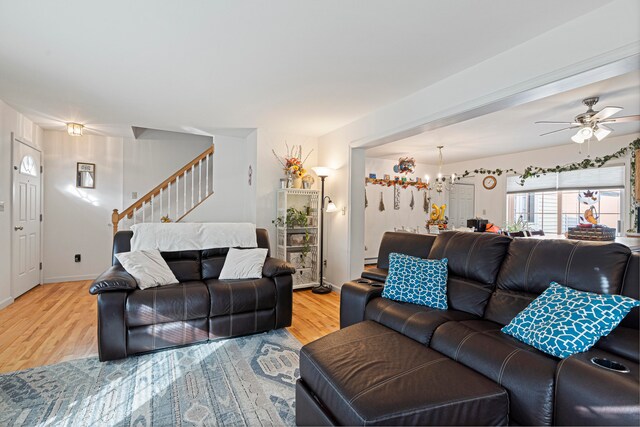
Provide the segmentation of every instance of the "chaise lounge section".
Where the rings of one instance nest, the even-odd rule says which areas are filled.
[[[305,346],[301,350],[301,378],[297,385],[297,425],[385,425],[396,424],[449,425],[638,425],[640,418],[638,308],[633,309],[616,329],[587,352],[560,359],[539,351],[501,332],[501,328],[509,322],[554,281],[582,291],[625,295],[638,299],[640,256],[623,245],[508,237],[490,234],[446,232],[436,236],[410,236],[416,245],[411,251],[427,251],[423,258],[448,258],[448,310],[441,310],[381,298],[389,253],[406,249],[406,242],[397,246],[407,233],[386,233],[381,246],[377,277],[352,281],[343,286],[341,302],[341,330]],[[626,372],[604,368],[593,363],[592,359],[600,364],[602,359],[618,362],[619,366],[608,364],[608,368],[623,368]]]
[[[280,260],[267,256],[260,279],[242,280],[218,280],[229,248],[194,251],[163,252],[162,256],[178,280],[178,284],[150,288],[143,290],[139,289],[134,278],[126,272],[114,254],[130,251],[133,231],[119,231],[114,237],[112,266],[92,283],[90,293],[98,296],[98,341],[99,357],[101,361],[118,359],[137,354],[225,337],[232,337],[267,331],[290,326],[292,318],[292,275],[295,271],[292,265]],[[269,238],[266,229],[256,229],[258,247],[269,249]]]

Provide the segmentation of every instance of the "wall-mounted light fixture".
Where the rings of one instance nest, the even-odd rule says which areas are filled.
[[[77,123],[67,123],[67,131],[69,135],[74,136],[82,136],[83,134],[84,125]]]
[[[325,212],[330,213],[338,211],[336,206],[332,201],[329,196],[326,196],[324,197],[328,199],[328,202],[326,206]]]

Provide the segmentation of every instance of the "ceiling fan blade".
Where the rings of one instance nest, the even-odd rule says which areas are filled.
[[[629,116],[626,116],[609,119],[604,120],[599,123],[613,124],[625,122],[640,121],[640,115],[633,115]]]
[[[607,106],[598,112],[593,116],[591,118],[591,122],[603,120],[617,113],[624,109],[621,107],[615,107]]]
[[[574,122],[570,122],[552,121],[536,121],[535,124],[564,124],[575,125],[579,125],[579,123]]]
[[[567,130],[572,129],[579,127],[580,126],[572,126],[568,127],[556,130],[549,132],[544,133],[539,136],[543,136],[551,134],[558,132]]]

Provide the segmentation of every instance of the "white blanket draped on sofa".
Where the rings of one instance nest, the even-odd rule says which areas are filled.
[[[131,226],[133,233],[131,244],[131,251],[157,249],[164,252],[192,250],[199,250],[217,248],[257,248],[256,225],[249,223],[144,223]]]

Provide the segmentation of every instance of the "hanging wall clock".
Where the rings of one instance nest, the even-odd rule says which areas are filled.
[[[485,189],[489,190],[493,189],[496,185],[497,181],[496,177],[492,175],[487,175],[483,180],[483,185]]]

